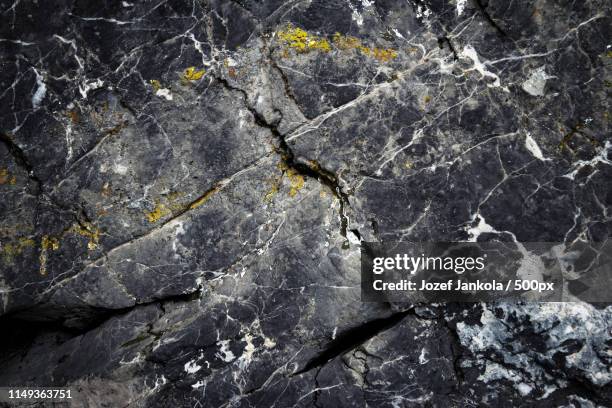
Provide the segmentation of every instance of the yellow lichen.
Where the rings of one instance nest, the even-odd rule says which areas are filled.
[[[338,48],[342,50],[346,50],[355,49],[361,46],[361,41],[355,37],[349,36],[345,36],[337,32],[332,37],[334,45]]]
[[[182,78],[187,81],[196,81],[201,79],[205,73],[205,69],[198,70],[196,67],[192,66],[185,69],[185,70]]]
[[[280,161],[277,165],[276,167],[280,170],[284,172],[285,171],[289,169],[289,167],[284,161]]]
[[[296,28],[290,25],[284,30],[278,31],[278,37],[290,47],[303,52],[306,48],[306,42],[308,38],[308,33],[300,28]]]
[[[293,169],[287,169],[286,174],[290,181],[290,187],[289,196],[294,197],[303,187],[305,182],[303,176],[298,173]]]
[[[264,197],[264,201],[267,202],[271,202],[276,194],[278,193],[280,186],[281,178],[271,179],[271,187],[266,193]]]
[[[326,39],[309,39],[308,44],[308,48],[311,49],[316,49],[320,50],[324,52],[328,52],[332,49],[329,43]]]
[[[219,190],[219,186],[216,186],[211,189],[204,193],[204,194],[189,205],[189,209],[191,210],[195,209],[199,207],[205,203]]]
[[[350,36],[345,36],[339,33],[335,33],[333,36],[333,43],[338,49],[345,50],[357,50],[366,56],[376,59],[381,62],[389,62],[390,60],[395,59],[398,55],[397,51],[391,48],[378,48],[376,47],[372,48],[365,45],[357,38]]]
[[[169,193],[166,196],[168,200],[172,201],[176,200],[184,194],[178,191],[173,191]]]
[[[4,168],[1,168],[0,171],[0,185],[5,184],[10,182],[10,178],[9,174],[8,169]]]
[[[48,235],[44,235],[41,240],[41,246],[39,258],[40,267],[39,268],[39,273],[43,276],[47,274],[47,268],[48,250],[54,250],[52,251],[58,250],[60,246],[59,241],[57,238]]]
[[[366,47],[360,47],[361,52],[366,55],[374,58],[381,62],[387,62],[391,60],[396,58],[398,54],[395,50],[391,49],[387,49],[375,48],[371,49]]]
[[[42,251],[41,249],[41,252],[39,256],[39,264],[40,262],[39,271],[40,275],[45,276],[47,273],[46,265],[47,263],[47,255],[46,251]]]
[[[159,203],[157,203],[153,210],[149,212],[145,212],[145,214],[147,218],[150,223],[154,223],[158,221],[162,218],[171,213],[170,209],[169,209],[163,204]]]
[[[294,197],[303,188],[305,181],[303,176],[296,170],[288,165],[285,158],[277,164],[277,168],[282,172],[280,177],[272,180],[272,188],[268,191],[264,197],[264,200],[268,202],[271,201],[275,194],[279,191],[283,177],[286,175],[289,180],[290,187],[289,196]],[[309,164],[316,163],[316,162],[314,161]]]
[[[15,257],[20,255],[27,247],[33,247],[35,244],[34,240],[27,238],[19,238],[18,242],[7,244],[0,246],[0,253],[2,257],[7,263],[12,261]]]
[[[155,207],[150,211],[145,211],[145,215],[148,221],[152,223],[156,222],[169,215],[183,212],[192,208],[190,207],[196,204],[195,202],[191,204],[187,204],[178,199],[184,195],[184,193],[177,191],[166,193],[155,200]],[[201,200],[204,197],[200,197]]]
[[[88,238],[88,243],[87,245],[89,250],[95,250],[98,246],[101,233],[99,229],[89,222],[81,222],[78,224],[74,224],[69,231],[82,236]]]
[[[59,241],[57,238],[51,236],[45,235],[43,235],[41,243],[41,247],[45,250],[51,249],[54,250],[58,250],[60,246]]]
[[[155,92],[156,92],[162,88],[160,81],[156,80],[151,80],[149,81]]]
[[[319,50],[324,52],[328,52],[332,49],[327,39],[311,34],[300,28],[289,25],[283,30],[279,30],[277,33],[278,38],[286,45],[290,48],[294,49],[299,52],[306,52],[314,50]]]

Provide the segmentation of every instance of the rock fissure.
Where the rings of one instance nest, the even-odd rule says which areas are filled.
[[[38,195],[42,192],[42,182],[35,174],[32,166],[24,151],[14,141],[10,136],[0,131],[0,140],[5,146],[15,162],[18,167],[22,168],[26,172],[29,179],[33,181],[36,185]]]
[[[336,357],[356,348],[383,331],[388,330],[400,323],[409,315],[416,315],[413,308],[407,310],[395,313],[387,317],[369,321],[359,326],[351,328],[340,334],[320,353],[306,363],[304,367],[291,375],[292,376],[300,375],[313,369],[323,366]]]
[[[340,185],[337,175],[321,166],[317,161],[305,159],[296,156],[286,140],[284,135],[280,132],[276,123],[269,123],[260,112],[249,104],[247,92],[240,88],[231,85],[226,79],[216,76],[215,79],[228,89],[240,92],[243,96],[246,107],[252,115],[256,124],[260,127],[267,129],[275,138],[278,144],[277,151],[283,164],[288,168],[305,177],[316,180],[326,186],[336,198],[339,203],[340,233],[345,239],[347,236],[347,230],[349,223],[348,217],[346,213],[349,203],[348,194],[343,191]]]
[[[499,35],[503,39],[507,38],[507,34],[495,21],[487,10],[488,5],[488,1],[478,0],[474,0],[474,2],[477,7],[482,14],[484,18],[489,24]]]

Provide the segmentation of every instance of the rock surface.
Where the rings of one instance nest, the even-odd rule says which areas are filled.
[[[9,1],[0,1],[0,316],[0,386],[69,386],[79,390],[83,406],[320,407],[517,406],[595,407],[612,405],[612,307],[582,303],[421,305],[361,303],[359,241],[448,241],[501,239],[537,242],[604,242],[612,233],[612,142],[609,127],[611,5],[608,1],[397,0],[225,1]]]

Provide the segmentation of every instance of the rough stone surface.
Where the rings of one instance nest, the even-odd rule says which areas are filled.
[[[70,386],[80,390],[83,406],[305,407],[534,406],[593,407],[612,405],[612,309],[606,305],[518,303],[422,305],[361,303],[359,288],[359,241],[447,241],[499,239],[540,242],[606,241],[612,232],[612,141],[609,128],[611,2],[607,1],[398,0],[222,1],[0,1],[0,314],[0,386]]]

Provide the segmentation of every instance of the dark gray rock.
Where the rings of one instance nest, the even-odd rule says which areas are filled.
[[[612,174],[609,102],[611,47],[609,2],[495,1],[230,1],[100,2],[55,0],[46,2],[0,1],[0,328],[0,386],[69,386],[79,391],[79,406],[185,406],[226,407],[609,406],[612,400],[610,307],[583,303],[420,305],[363,303],[360,299],[360,241],[449,241],[498,239],[539,242],[603,242],[611,236]]]

